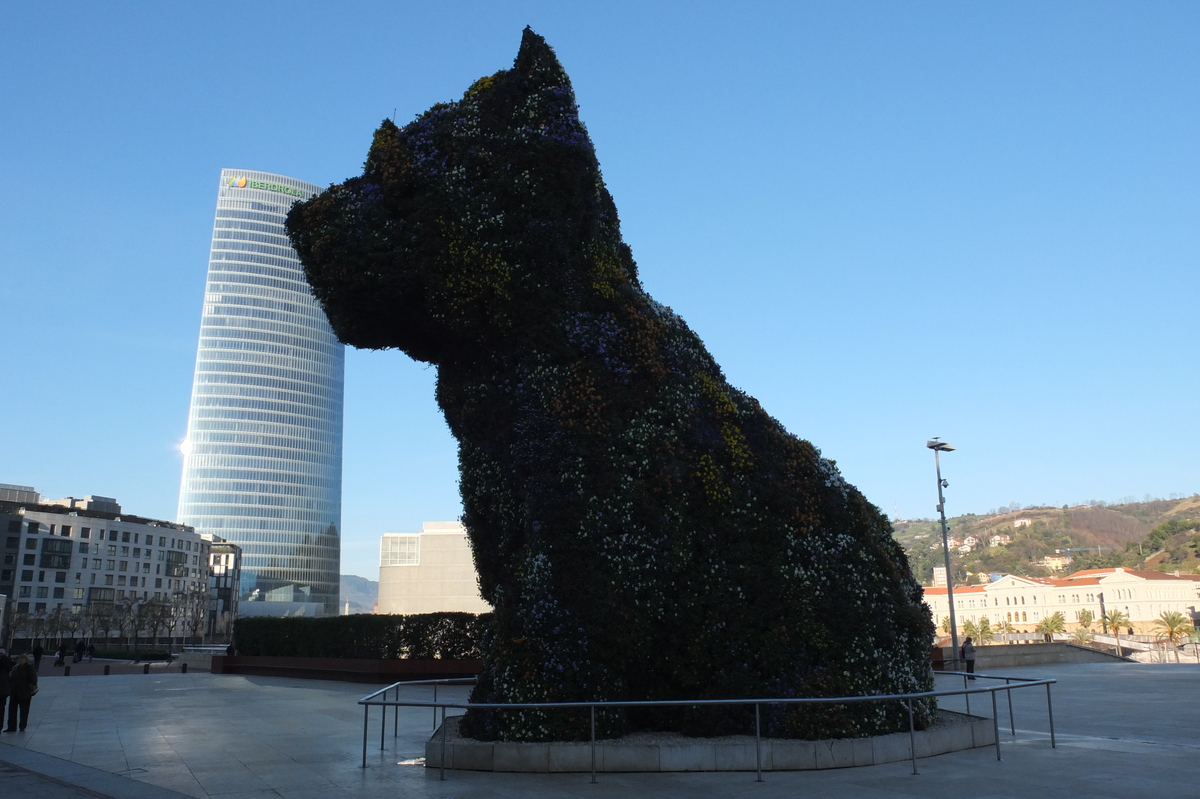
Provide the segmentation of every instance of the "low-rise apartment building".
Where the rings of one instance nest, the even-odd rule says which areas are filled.
[[[113,602],[123,599],[157,599],[208,588],[210,544],[185,525],[124,514],[114,499],[91,498],[58,500],[59,504],[0,502],[0,529],[3,533],[0,593],[8,594],[17,613],[42,614],[58,609],[79,610],[94,602]],[[101,504],[106,510],[86,510],[87,504]]]

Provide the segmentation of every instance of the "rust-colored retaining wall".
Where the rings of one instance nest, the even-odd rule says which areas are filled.
[[[265,676],[277,676],[370,683],[387,684],[403,680],[414,680],[475,677],[480,672],[482,664],[480,660],[429,659],[411,660],[405,659],[383,660],[336,658],[304,658],[257,656],[212,656],[211,672],[215,674],[235,674]]]

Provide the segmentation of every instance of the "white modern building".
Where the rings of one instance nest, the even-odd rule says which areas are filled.
[[[461,522],[425,522],[420,533],[385,533],[381,539],[378,614],[408,614],[442,612],[488,613],[493,609],[481,597],[469,538]]]
[[[321,191],[318,186],[281,175],[225,168],[220,177],[187,434],[180,448],[184,455],[178,519],[203,534],[224,538],[241,548],[240,615],[336,615],[339,595],[344,351],[309,288],[283,225],[292,205]]]

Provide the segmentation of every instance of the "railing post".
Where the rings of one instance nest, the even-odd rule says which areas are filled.
[[[395,739],[398,735],[399,695],[400,688],[398,684],[395,688],[395,701],[397,704],[394,709],[394,725],[393,736]],[[386,691],[385,696],[386,698]]]
[[[446,709],[443,705],[441,709],[441,718],[442,722],[441,733],[441,748],[440,771],[440,779],[445,780],[446,756]]]
[[[385,748],[386,718],[387,716],[387,703],[386,690],[382,696],[383,704],[380,706],[382,711],[380,737],[380,749],[382,752]]]
[[[594,784],[597,782],[596,775],[596,744],[595,721],[595,707],[593,704],[590,708],[591,751],[591,783]]]
[[[362,768],[366,768],[367,747],[369,712],[369,704],[365,703],[364,704],[363,750],[362,763]]]
[[[912,763],[912,775],[918,775],[915,748],[915,735],[914,716],[911,697],[907,701],[907,708],[909,720],[910,744],[910,755]]]
[[[966,704],[966,713],[970,715],[970,695],[965,693],[964,696]],[[967,677],[964,673],[963,677],[963,681],[964,691],[966,691],[968,687],[967,681]]]
[[[996,695],[996,689],[993,688],[990,692],[992,707],[992,715],[995,739],[996,757],[998,761],[1002,760],[1001,756],[1000,739],[998,729],[998,719]]]
[[[1010,727],[1011,735],[1015,738],[1015,721],[1013,711],[1011,688],[1006,691],[1010,720]],[[1007,687],[1010,683],[1010,678],[1005,678],[1005,684]]]
[[[433,691],[433,700],[436,704],[438,696],[438,684],[434,682]],[[433,729],[436,729],[437,725],[437,709],[435,706],[433,709]]]
[[[756,754],[756,766],[757,776],[756,781],[763,782],[761,763],[761,736],[760,713],[760,705],[756,702],[755,707]]]
[[[1048,711],[1049,726],[1052,748],[1056,748],[1056,743],[1053,718],[1051,696],[1050,683],[1046,683],[1047,712]]]

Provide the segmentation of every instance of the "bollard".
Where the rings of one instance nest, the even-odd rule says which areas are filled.
[[[71,667],[68,665],[69,666],[65,666],[64,675],[65,676],[70,676],[71,671]]]
[[[104,675],[107,675],[106,676],[110,674],[110,666],[109,664],[105,664],[104,669]]]
[[[185,661],[181,666],[181,673],[186,674],[188,670],[188,665]]]
[[[150,664],[146,662],[143,666],[143,674],[149,674]]]

